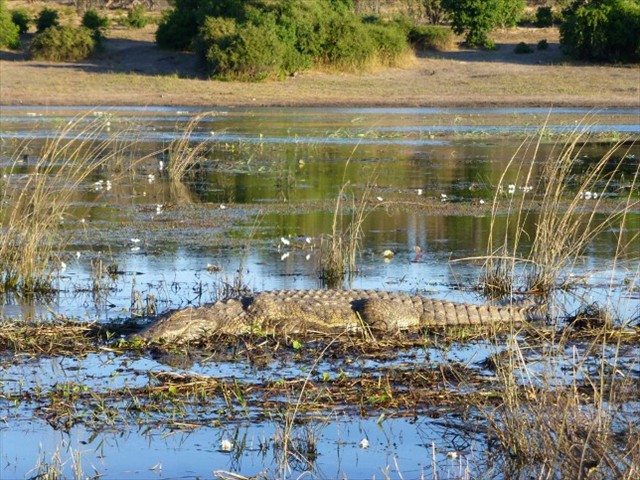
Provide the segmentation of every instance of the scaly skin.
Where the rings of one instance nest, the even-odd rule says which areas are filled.
[[[238,299],[223,300],[200,307],[169,311],[136,336],[149,341],[187,342],[218,334],[229,335],[239,335],[253,331],[274,335],[353,332],[365,330],[388,332],[435,327],[511,324],[521,324],[533,316],[531,307],[501,307],[449,302],[426,297],[372,290],[281,290],[251,294]]]

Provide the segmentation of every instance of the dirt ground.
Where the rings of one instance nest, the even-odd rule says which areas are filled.
[[[205,78],[194,54],[160,50],[153,43],[155,24],[141,30],[130,30],[116,26],[109,33],[102,52],[84,63],[52,63],[27,61],[24,52],[0,51],[0,105],[76,105],[99,106],[119,105],[244,106],[393,106],[397,107],[530,106],[552,107],[575,106],[597,109],[608,107],[640,107],[640,69],[637,65],[609,66],[571,62],[560,52],[557,29],[531,29],[519,28],[495,33],[493,37],[499,48],[495,51],[482,51],[457,48],[451,51],[419,53],[406,66],[357,74],[311,71],[278,82],[248,83],[213,81]],[[536,50],[530,54],[515,54],[514,46],[524,40]],[[537,50],[535,46],[540,39],[546,39],[551,47],[547,50]]]

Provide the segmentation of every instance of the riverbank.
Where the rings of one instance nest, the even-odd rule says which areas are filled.
[[[92,59],[82,63],[54,63],[27,61],[23,52],[0,51],[0,105],[34,105],[109,106],[119,105],[160,106],[168,105],[225,107],[268,106],[311,106],[480,107],[485,106],[631,108],[640,106],[640,69],[636,66],[593,65],[571,62],[560,52],[557,29],[514,29],[494,34],[498,49],[494,51],[456,49],[448,52],[419,53],[413,61],[403,67],[355,74],[315,71],[305,72],[279,82],[251,83],[212,81],[204,78],[193,54],[159,50],[153,42],[155,25],[140,31],[129,30],[119,27],[111,30],[103,51]],[[534,46],[542,39],[548,40],[549,48],[528,54],[514,54],[514,46],[522,41]]]

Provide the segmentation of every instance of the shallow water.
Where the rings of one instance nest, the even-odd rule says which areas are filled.
[[[585,128],[599,139],[580,148],[574,193],[589,167],[610,149],[610,139],[640,135],[639,110],[590,111],[577,109],[327,109],[216,110],[199,124],[191,140],[209,145],[198,174],[176,190],[160,166],[160,150],[184,134],[185,125],[200,111],[192,109],[124,107],[90,111],[73,132],[81,131],[83,125],[101,124],[99,138],[117,137],[122,143],[133,142],[129,155],[147,159],[125,176],[106,166],[76,191],[73,207],[63,221],[63,228],[76,232],[62,258],[56,281],[59,290],[48,302],[7,299],[1,310],[5,317],[30,319],[60,315],[104,321],[129,318],[153,299],[157,311],[216,300],[224,284],[239,276],[253,290],[322,288],[319,270],[321,239],[331,232],[335,199],[345,184],[347,204],[371,187],[370,206],[376,206],[366,218],[357,275],[347,282],[350,287],[419,292],[456,301],[483,301],[473,289],[481,273],[479,261],[455,261],[485,255],[494,196],[515,209],[529,185],[536,185],[546,159],[556,156],[566,132]],[[109,478],[208,477],[216,469],[281,477],[273,438],[279,423],[262,419],[207,425],[189,432],[170,431],[160,426],[148,430],[133,423],[122,433],[102,432],[95,435],[80,424],[66,434],[53,430],[28,406],[2,405],[8,420],[0,429],[1,478],[24,477],[42,453],[49,459],[59,449],[70,473],[72,453],[80,451],[85,472],[95,469]],[[314,477],[380,478],[384,469],[393,477],[415,478],[438,471],[441,478],[464,476],[465,469],[487,473],[484,438],[465,429],[458,413],[442,412],[410,418],[369,419],[336,412],[315,425],[319,438]],[[584,296],[614,305],[621,318],[632,318],[638,307],[638,264],[640,245],[631,242],[623,252],[618,246],[640,232],[640,214],[631,214],[623,228],[612,223],[564,275],[583,279],[576,292],[559,300],[568,313],[584,302]],[[62,381],[114,388],[148,382],[141,372],[168,367],[154,360],[103,355],[77,359],[17,359],[3,373],[3,390],[49,388]],[[34,107],[1,107],[0,112],[0,168],[14,185],[36,175],[37,149],[85,111],[78,108]],[[191,364],[184,371],[250,382],[270,378],[297,378],[306,375],[304,365],[271,363],[258,370],[244,363]],[[615,204],[637,167],[639,146],[623,146],[616,155],[625,161],[610,184],[595,186],[601,198]],[[443,351],[410,351],[394,359],[368,359],[360,368],[376,370],[437,361]],[[448,360],[473,365],[484,375],[490,375],[479,364],[494,352],[480,341],[448,350]],[[115,278],[103,277],[99,296],[95,294],[92,262],[117,265]],[[501,176],[513,158],[528,166],[534,149],[539,152],[530,177],[513,169]],[[229,453],[219,451],[220,440],[228,438],[244,446]],[[335,366],[329,360],[318,364],[317,374],[334,375]],[[544,128],[541,145],[528,137]],[[294,478],[305,468],[295,466],[286,474]],[[506,215],[498,216],[499,228],[507,229]],[[532,232],[538,217],[531,214],[527,226]],[[593,208],[595,200],[586,198],[580,208]],[[383,250],[396,252],[392,260],[382,258]],[[466,452],[455,460],[446,456],[452,451]],[[364,437],[371,443],[365,450],[358,445]],[[417,257],[413,247],[420,246],[424,252]],[[532,372],[538,357],[531,355]],[[11,152],[22,145],[18,158]]]

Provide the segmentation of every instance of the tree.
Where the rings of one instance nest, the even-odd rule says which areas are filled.
[[[465,34],[465,41],[469,47],[493,48],[494,44],[488,37],[489,33],[499,26],[509,26],[515,24],[524,7],[524,0],[442,0],[442,5],[448,13],[452,23],[453,30],[458,34]]]
[[[13,23],[11,16],[6,5],[5,0],[0,0],[0,48],[5,47],[12,49],[19,49],[21,46],[19,36],[19,27]]]
[[[640,61],[640,2],[636,0],[576,0],[563,13],[564,19],[560,27],[560,41],[563,51],[577,59],[608,61],[612,62],[621,61]]]

